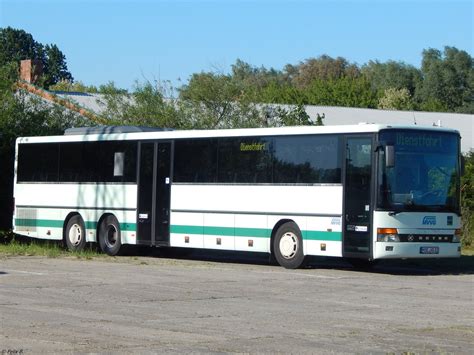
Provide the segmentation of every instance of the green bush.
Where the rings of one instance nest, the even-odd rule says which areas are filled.
[[[465,162],[465,170],[461,180],[461,202],[462,224],[462,243],[463,247],[469,247],[474,246],[474,152],[472,151],[464,156]]]

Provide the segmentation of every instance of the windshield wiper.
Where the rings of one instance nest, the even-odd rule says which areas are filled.
[[[398,214],[404,212],[401,210],[397,210],[395,211],[391,211],[387,214],[390,216],[394,216]]]

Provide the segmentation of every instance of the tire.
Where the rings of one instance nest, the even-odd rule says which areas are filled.
[[[74,215],[69,219],[64,232],[64,236],[65,244],[68,250],[72,252],[79,252],[85,249],[86,243],[86,234],[85,225],[80,215]]]
[[[304,266],[305,257],[303,251],[303,242],[300,230],[294,222],[288,222],[279,227],[273,240],[273,252],[278,264],[287,269],[295,269]]]
[[[100,249],[105,253],[111,256],[119,255],[122,247],[121,240],[121,236],[120,227],[116,217],[112,215],[107,215],[103,220],[100,225],[98,233]]]

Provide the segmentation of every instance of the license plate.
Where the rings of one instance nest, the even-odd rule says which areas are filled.
[[[439,254],[439,247],[420,247],[420,254]]]

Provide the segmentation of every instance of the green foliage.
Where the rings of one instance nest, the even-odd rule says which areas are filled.
[[[213,73],[206,73],[194,74],[190,79],[188,85],[185,85],[179,89],[180,99],[178,103],[181,117],[185,117],[186,126],[192,128],[221,128],[244,127],[255,127],[268,126],[268,118],[258,106],[249,99],[251,95],[244,85],[246,78],[244,71],[248,69],[243,69],[238,79],[234,79],[232,76]]]
[[[100,87],[99,90],[103,95],[102,102],[106,106],[106,110],[102,114],[109,125],[133,125],[157,127],[178,128],[186,128],[185,122],[181,118],[180,112],[173,100],[165,99],[166,87],[160,83],[147,81],[143,83],[136,82],[132,94],[117,88],[112,81],[106,85]]]
[[[55,84],[50,86],[49,89],[51,91],[77,92],[86,93],[99,93],[99,89],[93,85],[89,86],[86,85],[80,81],[71,82],[66,80],[61,80]]]
[[[461,180],[461,204],[462,220],[463,224],[462,229],[462,240],[463,246],[474,246],[474,152],[472,151],[464,156],[465,164],[465,170]]]
[[[43,63],[44,77],[44,86],[47,88],[62,80],[73,82],[73,78],[71,74],[67,69],[66,58],[65,56],[59,49],[55,44],[47,44],[44,48],[46,59]]]
[[[406,88],[397,89],[395,88],[389,88],[384,91],[384,95],[379,100],[378,107],[379,109],[394,110],[413,110],[414,105],[410,96],[410,91]]]
[[[43,58],[45,54],[44,51],[44,47],[39,43],[34,40],[32,35],[22,30],[17,30],[10,27],[5,28],[0,28],[0,66],[13,62],[18,64],[23,59]]]
[[[349,77],[344,77],[336,80],[325,81],[323,80],[314,80],[311,86],[304,93],[306,97],[305,103],[313,105],[333,106],[352,107],[359,107],[376,108],[378,103],[378,97],[376,92],[371,87],[370,82],[368,82],[366,78],[362,77],[353,78]]]
[[[0,255],[23,256],[42,256],[52,258],[72,256],[82,259],[90,259],[100,257],[105,257],[105,255],[99,253],[93,248],[87,248],[79,252],[71,252],[64,249],[61,242],[46,240],[37,240],[19,236],[14,236],[12,232],[7,232],[8,238],[3,239],[3,242],[0,242]],[[0,231],[0,241],[2,241],[2,234]]]
[[[22,30],[6,27],[8,28],[0,28],[0,67],[10,63],[14,63],[18,64],[20,60],[29,59],[36,59],[40,60],[43,66],[43,74],[39,82],[42,86],[46,88],[57,83],[61,80],[72,82],[73,78],[67,67],[65,55],[59,49],[56,45],[52,44],[44,45],[35,41],[32,35]]]
[[[469,112],[472,109],[474,100],[474,62],[472,57],[466,52],[453,47],[445,47],[443,53],[439,50],[431,48],[423,51],[423,56],[421,69],[423,76],[423,80],[417,91],[417,96],[422,108],[426,110],[432,110],[432,109],[452,112],[457,111]]]
[[[313,85],[313,81],[335,81],[342,78],[355,78],[359,76],[360,71],[357,65],[349,63],[346,59],[341,57],[333,58],[327,55],[323,55],[317,58],[311,58],[306,60],[298,65],[295,74],[292,79],[292,83],[297,87],[302,88],[307,88]]]
[[[2,164],[2,174],[0,174],[0,216],[0,227],[9,228],[11,221],[11,210],[12,202],[14,149],[15,139],[19,136],[63,134],[64,129],[74,126],[80,126],[88,123],[83,117],[62,107],[47,102],[16,88],[16,83],[18,79],[18,66],[14,63],[8,63],[0,68],[0,160]]]
[[[422,80],[422,75],[420,70],[411,65],[390,60],[382,64],[380,61],[370,61],[366,64],[362,66],[361,71],[362,75],[369,81],[374,89],[379,92],[383,92],[388,89],[394,89],[398,90],[405,89],[409,91],[410,97],[414,95],[416,88]]]

